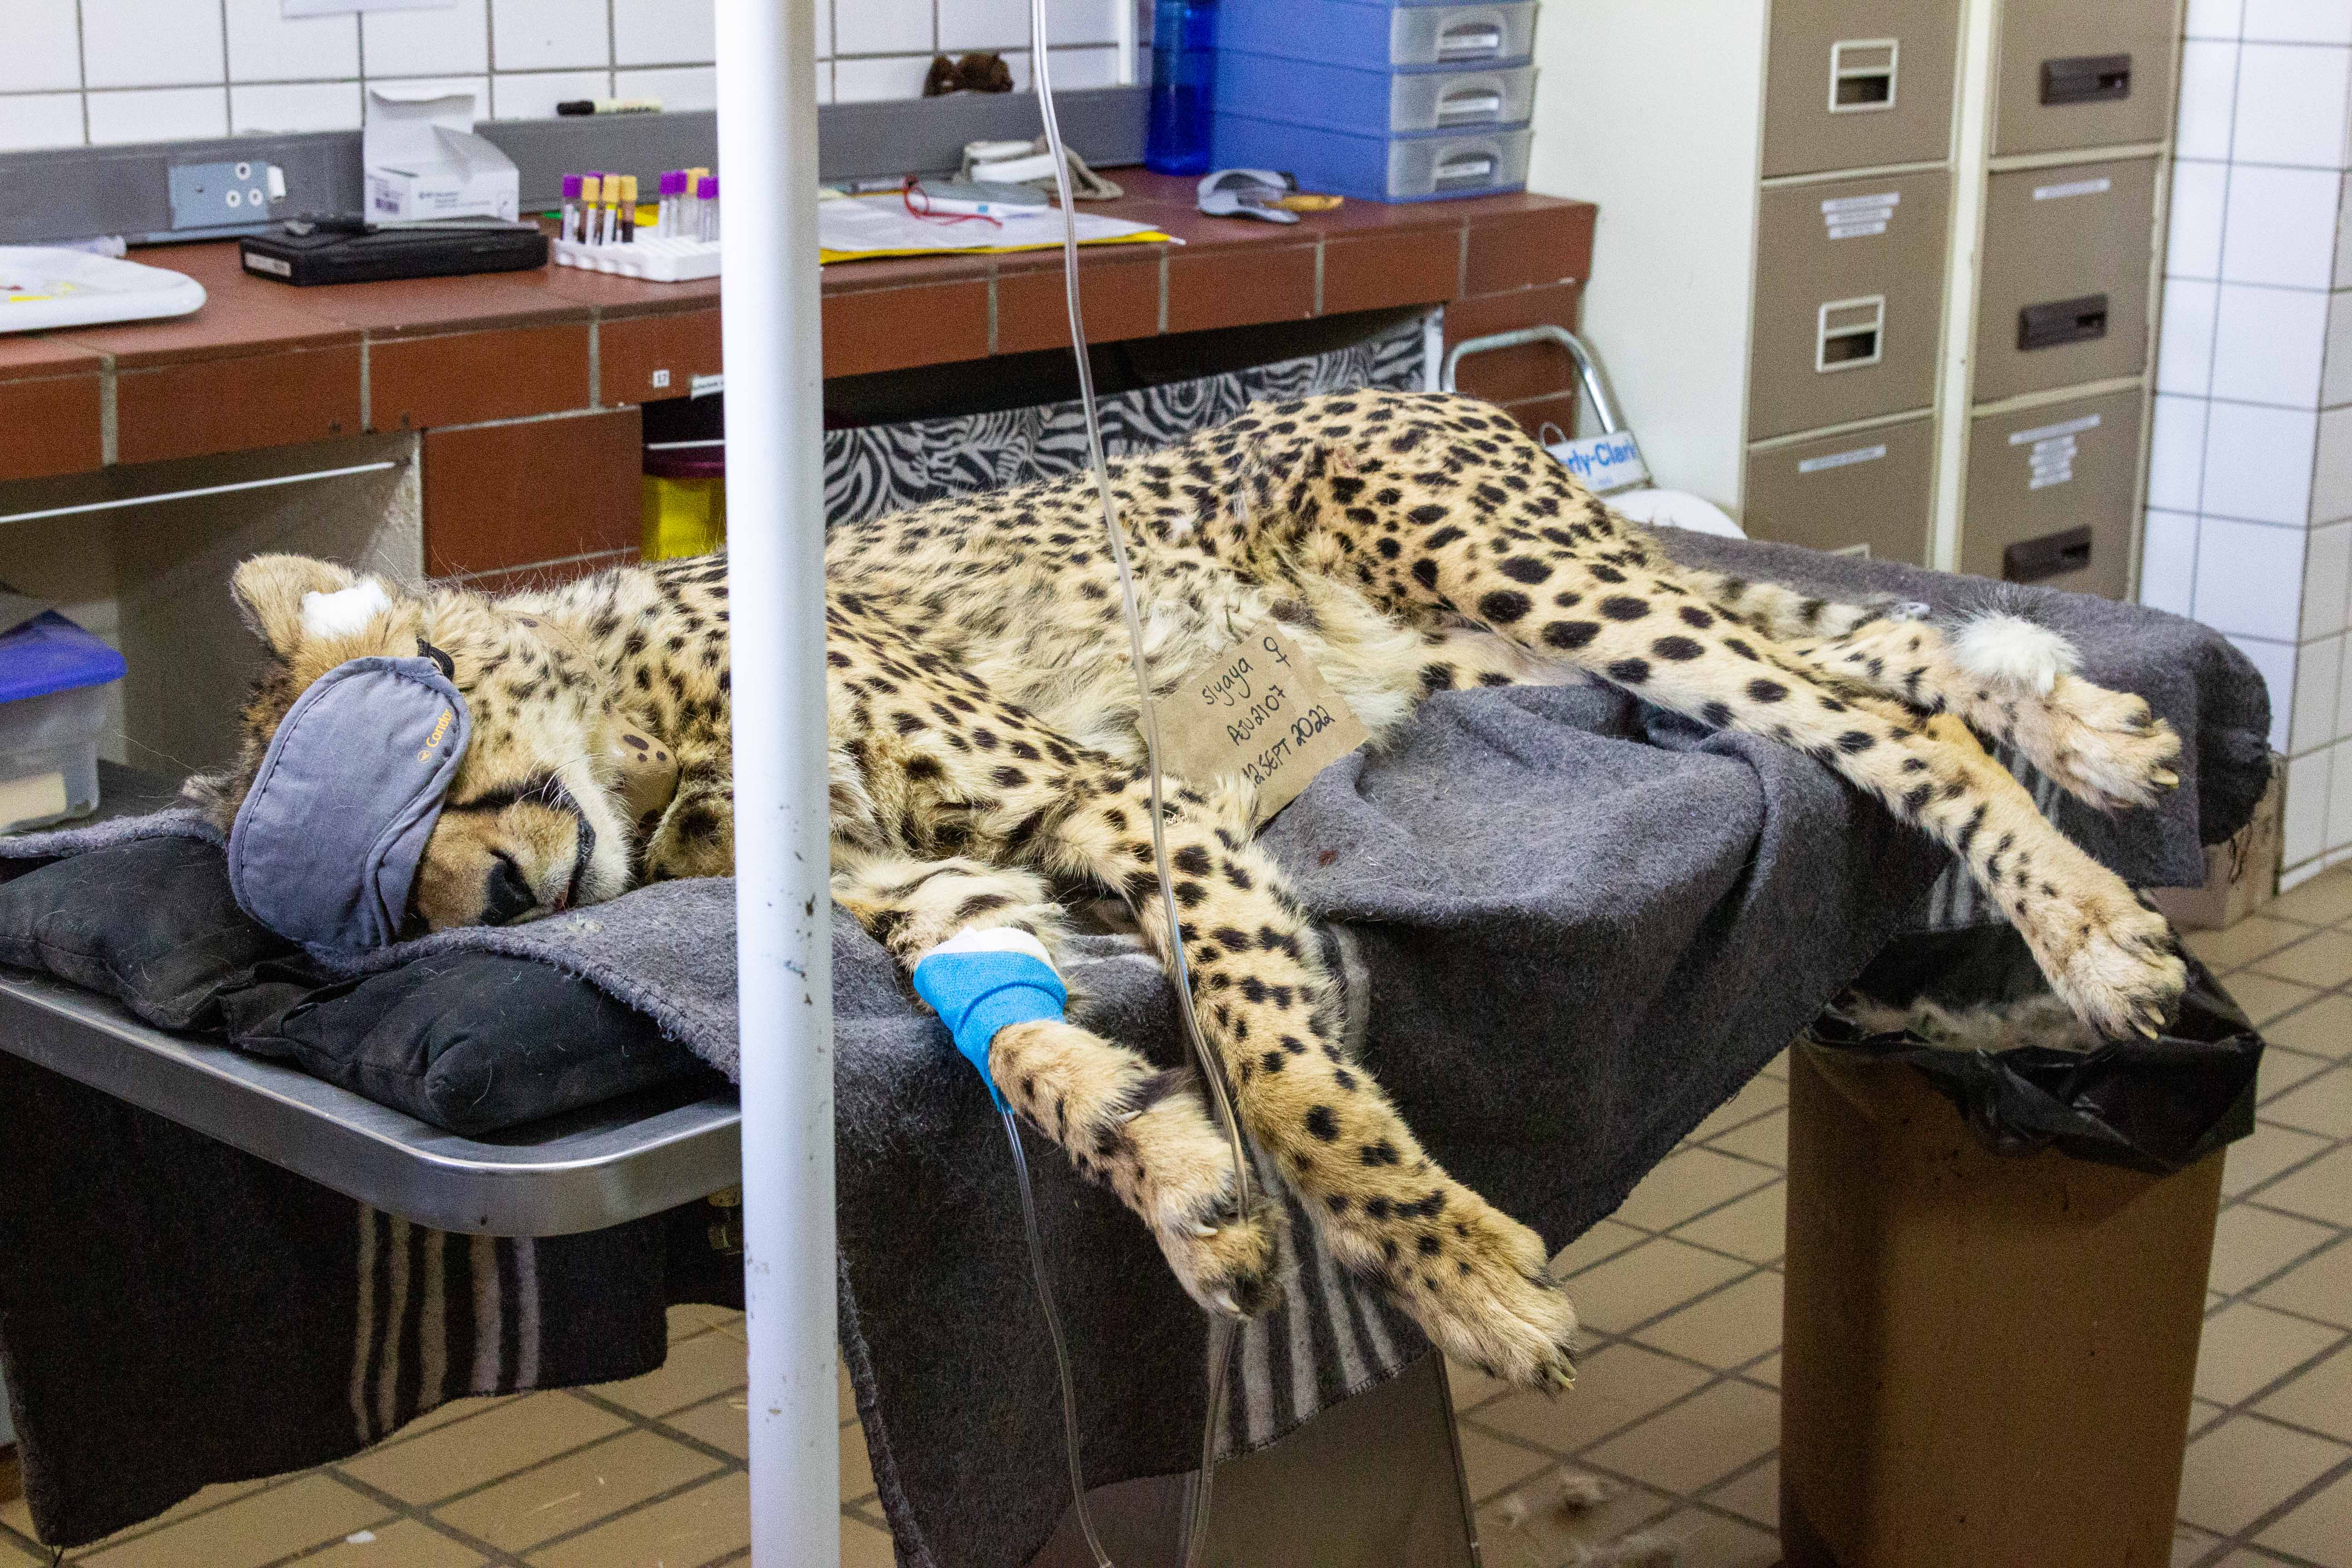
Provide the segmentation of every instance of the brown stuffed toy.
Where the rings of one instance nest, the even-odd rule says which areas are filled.
[[[929,68],[921,95],[928,99],[962,91],[1007,94],[1014,89],[1011,68],[1000,55],[992,52],[968,53],[951,62],[945,55],[936,56]]]

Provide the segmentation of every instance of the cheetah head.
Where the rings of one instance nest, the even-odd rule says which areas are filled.
[[[287,554],[249,559],[233,574],[232,597],[268,655],[240,717],[238,761],[226,775],[191,787],[224,832],[235,819],[279,723],[297,699],[326,672],[354,658],[417,656],[420,639],[448,656],[472,718],[471,738],[424,853],[412,892],[407,935],[464,925],[520,923],[617,896],[630,885],[633,823],[611,762],[614,731],[626,726],[613,714],[594,665],[542,620],[476,595],[440,590],[412,597],[336,564]]]

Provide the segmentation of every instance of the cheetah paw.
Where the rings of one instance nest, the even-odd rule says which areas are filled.
[[[1232,1318],[1255,1318],[1279,1300],[1281,1210],[1258,1193],[1245,1213],[1236,1201],[1229,1145],[1214,1131],[1195,1096],[1172,1097],[1129,1120],[1124,1133],[1150,1183],[1140,1206],[1178,1282],[1202,1310]]]
[[[2108,690],[2070,677],[2062,679],[2052,694],[2050,734],[2035,763],[2072,795],[2099,807],[2148,806],[2180,783],[2173,767],[2182,750],[2179,735],[2136,694]]]
[[[2025,932],[2053,986],[2085,1025],[2107,1038],[2158,1034],[2187,984],[2187,971],[2164,916],[2141,905],[2118,881],[2116,891],[2068,905],[2049,906]]]
[[[1341,1260],[1377,1277],[1440,1350],[1499,1379],[1548,1394],[1572,1386],[1577,1317],[1565,1291],[1549,1275],[1541,1237],[1466,1189],[1455,1186],[1435,1219],[1382,1234],[1356,1232],[1328,1237]]]

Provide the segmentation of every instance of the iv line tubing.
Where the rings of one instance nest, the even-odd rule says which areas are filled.
[[[1139,700],[1139,727],[1145,749],[1151,812],[1151,841],[1175,994],[1185,1034],[1224,1131],[1232,1154],[1237,1216],[1247,1217],[1253,1206],[1249,1157],[1223,1073],[1207,1045],[1193,1007],[1181,921],[1165,840],[1165,802],[1154,693],[1139,617],[1137,591],[1105,457],[1082,311],[1074,199],[1052,86],[1045,0],[1030,0],[1032,67],[1063,220],[1066,301],[1086,428],[1089,465],[1096,481],[1110,552],[1118,576]],[[1099,1568],[1111,1568],[1088,1515],[1080,1453],[1072,1370],[1048,1284],[1025,1163],[1010,1113],[1004,1119],[1013,1146],[1036,1286],[1054,1342],[1061,1383],[1075,1511]],[[1222,1425],[1234,1323],[1222,1315],[1212,1320],[1202,1456],[1187,1526],[1185,1568],[1197,1568],[1205,1548],[1218,1434]]]
[[[1039,1300],[1049,1332],[1057,1366],[1065,1426],[1066,1452],[1070,1470],[1075,1512],[1082,1533],[1098,1568],[1113,1568],[1092,1522],[1080,1455],[1080,1443],[1073,1369],[1059,1316],[1051,1290],[1025,1156],[1016,1122],[1010,1109],[1000,1110],[1015,1169],[1024,1228]]]
[[[1067,157],[1059,132],[1046,48],[1045,0],[1031,0],[1033,41],[1031,53],[1045,130],[1055,159],[1055,184],[1063,216],[1066,297],[1085,420],[1089,462],[1098,490],[1111,552],[1119,577],[1139,700],[1139,724],[1146,750],[1155,868],[1177,1000],[1188,1039],[1232,1147],[1238,1212],[1245,1216],[1253,1206],[1249,1162],[1222,1072],[1207,1046],[1193,1008],[1181,922],[1164,838],[1163,779],[1154,691],[1150,677],[1133,576],[1107,467],[1080,301],[1077,246]]]

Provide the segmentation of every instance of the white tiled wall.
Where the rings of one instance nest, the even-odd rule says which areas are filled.
[[[2273,707],[2273,744],[2288,761],[2284,863],[2290,879],[2352,856],[2352,0],[2193,0],[2189,4],[2140,591],[2144,602],[2193,616],[2229,636],[2265,675]]]
[[[714,99],[713,0],[455,0],[449,7],[285,20],[280,0],[0,0],[0,150],[358,127],[366,80],[444,83],[475,91],[482,118],[543,118],[561,99],[657,95],[670,110],[710,108]],[[1019,87],[1028,83],[1027,0],[817,0],[818,96],[824,102],[917,97],[933,53],[992,48],[1006,54]],[[1117,0],[1050,0],[1049,23],[1056,89],[1102,86],[1118,79]]]

